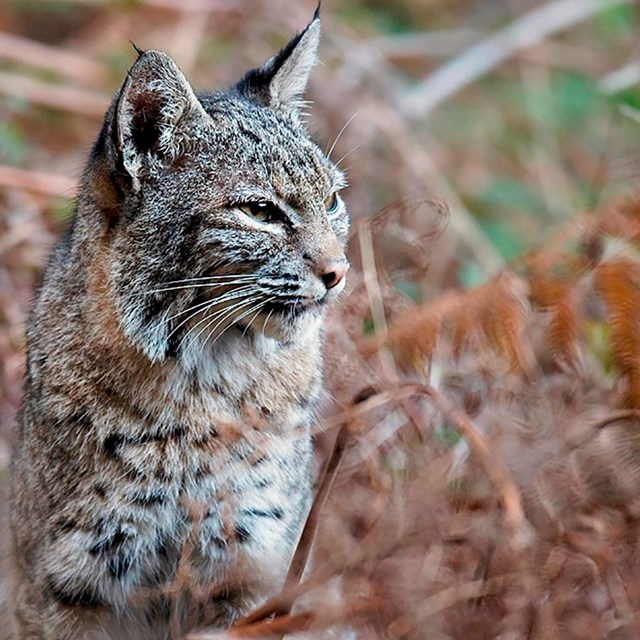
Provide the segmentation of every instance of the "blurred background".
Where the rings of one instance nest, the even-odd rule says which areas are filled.
[[[350,288],[330,325],[327,385],[335,400],[353,408],[364,385],[398,376],[385,354],[385,314],[392,319],[388,343],[406,380],[431,380],[474,420],[491,447],[469,431],[460,415],[438,421],[423,402],[405,403],[373,415],[332,505],[319,546],[338,574],[351,565],[351,594],[366,594],[376,613],[363,622],[364,638],[422,638],[427,624],[430,640],[450,638],[637,638],[640,631],[639,503],[640,318],[640,202],[632,197],[640,172],[640,7],[626,0],[323,0],[321,60],[307,94],[313,102],[309,126],[315,137],[348,174],[350,186],[344,195],[353,217]],[[6,467],[24,373],[25,323],[36,285],[53,243],[70,222],[76,183],[107,107],[136,56],[133,47],[161,49],[173,56],[197,90],[224,88],[261,63],[308,23],[317,5],[311,0],[0,0],[0,466]],[[432,367],[435,336],[443,334],[458,358],[462,339],[477,329],[484,340],[471,361],[446,356]],[[499,457],[465,465],[469,448],[477,455],[479,443]],[[598,262],[612,255],[607,233],[625,246],[620,260]],[[515,477],[507,483],[491,474],[504,460]],[[635,421],[596,436],[613,419]],[[574,432],[577,424],[592,429],[579,443]],[[353,557],[370,558],[371,570],[354,565]],[[512,489],[525,506],[504,499]],[[344,357],[355,344],[362,356]],[[585,412],[593,410],[601,417],[596,424]],[[432,430],[416,437],[422,423]]]

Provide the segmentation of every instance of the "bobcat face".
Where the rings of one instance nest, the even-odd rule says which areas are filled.
[[[343,288],[348,264],[344,252],[349,219],[339,191],[345,186],[344,176],[307,134],[301,122],[298,102],[315,59],[319,35],[318,19],[261,68],[249,72],[241,82],[227,92],[195,95],[181,72],[167,55],[152,51],[141,54],[110,111],[95,149],[89,174],[96,200],[103,212],[102,237],[118,314],[126,335],[154,360],[177,356],[194,346],[202,350],[216,343],[224,333],[257,331],[284,341],[320,317],[324,304],[336,298]]]

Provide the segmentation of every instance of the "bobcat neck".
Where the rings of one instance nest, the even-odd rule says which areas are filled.
[[[171,406],[176,413],[193,415],[185,424],[204,422],[231,423],[248,419],[263,423],[263,428],[282,433],[305,420],[306,415],[315,405],[320,392],[322,365],[321,336],[323,315],[321,311],[299,318],[284,340],[267,336],[257,327],[230,327],[212,345],[204,337],[161,362],[152,362],[126,338],[125,331],[108,291],[110,264],[105,249],[98,249],[84,273],[76,254],[87,250],[82,246],[72,248],[66,271],[57,276],[61,281],[55,287],[65,291],[65,295],[52,297],[36,317],[42,335],[60,334],[60,343],[55,348],[58,353],[71,355],[75,369],[85,378],[69,388],[78,389],[104,388],[110,385],[150,415],[166,413]],[[39,374],[45,380],[69,375],[69,364],[61,358],[50,360],[50,365],[60,369]],[[74,317],[83,319],[82,323],[71,322],[60,332],[59,319],[70,307],[75,307]],[[74,390],[76,404],[92,401]]]

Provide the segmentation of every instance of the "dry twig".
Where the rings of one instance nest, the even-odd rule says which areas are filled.
[[[594,14],[619,5],[630,4],[632,0],[600,0],[593,2],[582,0],[555,0],[535,9],[513,21],[508,27],[466,50],[409,91],[400,101],[400,106],[403,112],[414,118],[424,117],[458,92],[494,69],[519,51],[535,44],[549,36],[589,18]]]

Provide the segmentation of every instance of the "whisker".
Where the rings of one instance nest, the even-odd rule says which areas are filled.
[[[143,292],[141,295],[149,295],[155,293],[184,289],[197,288],[209,286],[218,288],[223,286],[227,286],[235,284],[255,283],[255,279],[241,278],[236,279],[223,282],[211,283],[190,284],[171,287],[164,287]]]
[[[200,313],[206,314],[212,308],[227,301],[245,297],[251,293],[250,291],[245,291],[238,293],[237,289],[220,297],[207,301],[203,304],[205,308],[196,310],[178,324],[171,332],[168,337],[173,336],[181,326],[183,326]],[[206,316],[194,326],[197,326],[204,320],[211,318],[211,316],[204,315]],[[224,310],[224,308],[214,313],[214,317]]]
[[[273,311],[273,307],[269,312],[263,324],[262,331],[263,335],[265,333],[266,327],[268,322],[272,315],[274,310]]]
[[[214,281],[238,278],[246,278],[257,279],[258,275],[247,273],[243,273],[239,274],[225,274],[210,276],[188,278],[180,280],[167,281],[160,283],[163,285],[179,284],[214,280]]]
[[[207,342],[219,326],[227,320],[236,311],[249,304],[253,304],[260,296],[254,296],[228,307],[223,310],[227,312],[220,317],[219,314],[214,314],[204,328],[199,331],[197,335],[192,338],[192,344],[201,335],[219,318],[204,340],[200,350],[199,355],[203,352]]]
[[[360,111],[357,111],[350,117],[341,129],[337,135],[333,143],[328,151],[325,155],[330,157],[338,142],[340,138],[347,128],[355,118],[359,115]]]
[[[259,312],[262,307],[275,298],[276,297],[270,297],[265,300],[260,302],[256,305],[245,311],[237,318],[230,324],[221,331],[215,338],[211,344],[212,347],[218,339],[230,328],[236,324],[250,313],[257,308]],[[215,327],[209,334],[205,341],[205,345],[215,330]]]
[[[256,312],[247,325],[243,331],[242,334],[243,338],[245,336],[247,331],[250,327],[253,322],[257,317],[260,313],[263,305],[261,305],[261,306]]]
[[[220,303],[224,301],[238,297],[238,295],[232,295],[244,291],[246,291],[254,288],[255,284],[246,284],[246,285],[230,290],[232,291],[227,292],[222,295],[191,306],[186,309],[175,314],[165,319],[165,321],[170,321],[184,314],[207,305],[214,300],[216,303]]]
[[[353,153],[365,144],[365,140],[354,147],[349,151],[342,156],[335,164],[338,166],[350,155]]]
[[[218,318],[222,315],[223,319],[232,313],[238,308],[242,308],[246,304],[251,304],[259,297],[255,296],[251,296],[247,299],[243,299],[210,315],[207,315],[193,326],[189,330],[183,337],[181,343],[184,343],[187,338],[197,327],[206,322],[207,323],[204,328],[199,331],[196,335],[190,338],[191,343],[194,343],[201,334]]]

